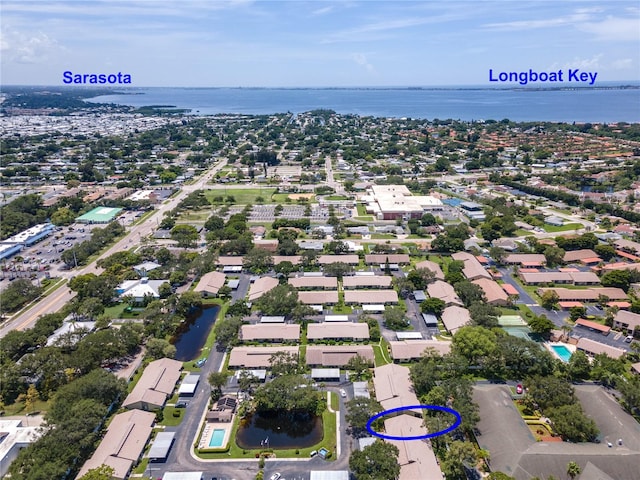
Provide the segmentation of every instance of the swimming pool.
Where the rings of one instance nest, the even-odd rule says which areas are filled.
[[[568,348],[563,345],[552,345],[551,347],[554,351],[560,358],[563,362],[568,363],[572,355],[572,353]]]
[[[214,429],[211,436],[209,443],[210,448],[211,447],[221,447],[223,444],[224,439],[225,435],[225,429]]]

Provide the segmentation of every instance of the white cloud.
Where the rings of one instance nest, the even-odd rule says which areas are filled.
[[[0,39],[0,48],[3,53],[3,57],[10,61],[18,63],[42,63],[46,61],[51,54],[61,49],[57,41],[46,34],[41,32],[33,34],[24,34],[4,27]]]
[[[604,20],[600,22],[586,22],[577,26],[578,30],[594,34],[598,40],[613,41],[640,41],[640,18],[621,18],[609,16]]]
[[[511,31],[528,30],[546,28],[552,28],[565,26],[575,24],[579,22],[584,22],[590,18],[587,12],[581,11],[575,14],[560,17],[537,20],[526,20],[506,22],[486,24],[482,25],[483,28],[490,30]]]
[[[315,16],[324,15],[329,13],[333,11],[334,10],[334,6],[325,6],[327,7],[320,8],[312,11],[311,14]]]
[[[625,70],[631,68],[633,65],[633,60],[630,58],[623,58],[625,59],[620,59],[616,60],[611,63],[611,68],[617,70]]]
[[[370,64],[365,54],[359,53],[354,53],[352,56],[353,61],[357,64],[365,68],[367,71],[372,72],[374,71],[374,68],[372,64]]]

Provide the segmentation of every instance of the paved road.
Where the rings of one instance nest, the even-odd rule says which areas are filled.
[[[135,245],[139,245],[144,237],[150,236],[157,227],[165,212],[172,210],[185,197],[190,193],[196,190],[205,188],[207,183],[213,175],[226,165],[226,159],[223,159],[201,176],[197,181],[190,185],[185,185],[177,195],[163,203],[154,213],[143,222],[131,228],[128,234],[111,247],[97,259],[88,265],[82,268],[67,272],[63,275],[67,278],[88,273],[100,274],[102,269],[97,266],[98,259],[105,258],[114,253],[128,249]],[[22,330],[32,327],[36,320],[42,315],[56,312],[77,295],[66,287],[61,287],[52,294],[44,298],[22,313],[8,320],[0,329],[0,338],[4,337],[7,333],[15,329]]]

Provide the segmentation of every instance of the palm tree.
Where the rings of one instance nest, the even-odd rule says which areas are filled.
[[[576,462],[572,461],[567,464],[567,474],[572,480],[581,473],[581,468]]]

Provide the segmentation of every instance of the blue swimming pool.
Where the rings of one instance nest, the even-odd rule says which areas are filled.
[[[211,447],[221,447],[223,444],[224,439],[225,435],[225,430],[223,429],[214,429],[211,436],[209,443],[210,448]]]
[[[563,362],[568,363],[572,355],[572,353],[569,349],[562,345],[552,345],[551,347],[554,351],[561,359]]]

